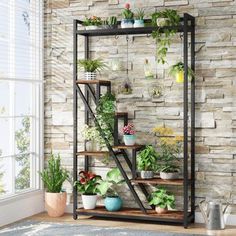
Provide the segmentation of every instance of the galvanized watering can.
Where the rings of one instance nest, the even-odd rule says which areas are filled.
[[[207,202],[204,200],[199,203],[199,207],[204,218],[206,224],[206,228],[210,230],[220,230],[225,228],[225,222],[226,210],[230,204],[227,203],[224,207],[223,204],[221,202],[212,200],[212,201]]]

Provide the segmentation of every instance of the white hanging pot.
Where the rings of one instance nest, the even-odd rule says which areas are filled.
[[[85,72],[85,79],[88,80],[95,80],[96,78],[96,72]]]

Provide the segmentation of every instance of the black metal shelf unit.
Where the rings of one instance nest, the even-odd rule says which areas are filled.
[[[175,211],[160,215],[154,214],[153,210],[146,209],[140,199],[139,195],[136,190],[138,186],[147,199],[149,194],[145,187],[146,184],[154,184],[161,185],[166,183],[159,179],[154,179],[151,181],[143,181],[137,178],[129,179],[119,160],[118,156],[122,155],[132,173],[132,177],[135,177],[136,153],[140,149],[140,145],[131,147],[133,155],[131,162],[124,146],[120,145],[117,139],[117,129],[114,135],[116,147],[112,147],[104,137],[108,152],[94,152],[94,153],[83,151],[78,152],[77,148],[78,108],[77,100],[79,95],[85,106],[85,123],[88,124],[90,119],[93,119],[99,130],[101,136],[105,137],[104,133],[98,123],[94,112],[90,105],[90,100],[97,104],[101,94],[101,86],[107,87],[107,91],[111,91],[111,85],[110,81],[96,80],[98,81],[86,81],[78,78],[77,72],[78,44],[79,35],[84,37],[84,44],[85,58],[89,59],[89,38],[96,36],[126,35],[143,34],[151,34],[156,27],[129,28],[86,30],[78,30],[78,25],[83,22],[79,20],[74,20],[73,25],[73,117],[74,126],[73,129],[73,180],[76,181],[78,174],[78,164],[77,159],[80,155],[85,157],[84,168],[87,172],[89,168],[89,158],[92,156],[100,157],[105,153],[109,153],[112,157],[126,182],[134,198],[140,209],[124,209],[118,212],[113,213],[105,211],[104,208],[99,207],[93,210],[89,210],[79,209],[77,205],[77,200],[78,196],[76,186],[73,190],[73,218],[77,219],[78,215],[88,215],[109,218],[125,219],[171,223],[182,224],[186,228],[190,222],[194,222],[195,204],[195,78],[192,79],[190,89],[191,95],[190,102],[188,98],[188,64],[194,72],[195,70],[195,18],[189,14],[185,13],[178,26],[174,27],[178,32],[183,33],[183,53],[184,69],[183,102],[183,109],[184,113],[183,122],[183,134],[184,138],[183,157],[183,180],[168,181],[167,185],[183,187],[183,211],[179,212]],[[127,113],[116,113],[115,122],[116,126],[119,119],[123,119],[126,124],[128,120]],[[188,148],[188,131],[190,129],[190,156]],[[81,89],[80,84],[84,84],[84,93]],[[189,114],[191,118],[190,127],[188,121]],[[192,104],[189,112],[188,108],[188,104]],[[190,43],[190,54],[188,51]],[[190,55],[190,64],[189,61],[189,53]]]

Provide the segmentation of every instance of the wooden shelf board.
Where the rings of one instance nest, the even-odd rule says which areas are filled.
[[[140,145],[136,144],[131,146],[128,146],[124,144],[119,144],[121,145],[113,146],[113,149],[133,149],[138,150],[144,147],[144,145]]]
[[[181,222],[183,221],[183,217],[184,215],[182,211],[169,211],[168,213],[162,214],[157,214],[155,210],[147,210],[147,214],[144,214],[140,209],[130,208],[123,208],[119,211],[115,212],[110,212],[106,210],[104,206],[98,206],[94,209],[90,210],[86,210],[82,208],[77,209],[77,214],[82,215],[96,216],[101,217],[115,218],[138,219],[142,220],[163,221],[177,221]]]
[[[110,85],[111,83],[111,81],[105,80],[84,80],[80,79],[75,82],[78,84],[95,84],[106,85]]]
[[[147,179],[135,178],[137,179],[132,179],[131,182],[135,184],[141,183],[144,184],[162,185],[173,185],[182,186],[183,184],[183,179],[166,180],[160,179],[162,178],[157,178]]]
[[[110,154],[109,153],[108,151],[98,151],[94,152],[90,151],[79,151],[81,152],[77,152],[76,155],[79,156],[89,156],[104,157],[106,155]]]
[[[128,115],[128,112],[116,112],[115,115],[118,116],[124,116]]]

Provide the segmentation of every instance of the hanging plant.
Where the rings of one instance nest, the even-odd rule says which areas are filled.
[[[157,48],[157,62],[160,63],[165,64],[166,62],[166,57],[171,40],[172,36],[176,34],[177,30],[178,29],[172,28],[161,28],[164,27],[170,27],[177,26],[179,25],[180,17],[177,12],[176,10],[168,9],[163,10],[165,11],[156,12],[152,14],[152,23],[153,25],[158,27],[157,30],[153,31],[152,33],[152,37],[156,40]]]
[[[169,74],[174,77],[176,78],[176,82],[179,83],[183,83],[184,81],[184,64],[183,62],[180,62],[176,63],[177,64],[171,66],[170,69]],[[193,70],[189,67],[188,68],[188,78],[190,81],[193,77],[194,79],[194,74]]]

